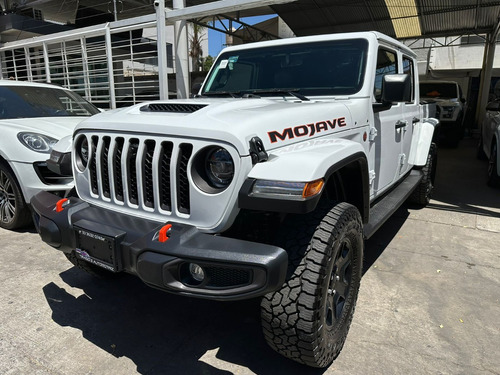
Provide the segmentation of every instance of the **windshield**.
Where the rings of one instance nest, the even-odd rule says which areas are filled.
[[[350,95],[359,91],[362,87],[365,68],[368,42],[363,39],[344,40],[307,43],[257,48],[223,53],[216,61],[203,89],[201,95],[220,94],[256,94],[260,96],[265,93],[277,96],[276,92],[299,92],[303,95]]]
[[[456,98],[460,97],[459,96],[456,83],[435,83],[429,82],[431,83],[420,83],[420,94],[422,97],[437,98],[445,98],[447,99]]]
[[[54,87],[55,88],[28,86],[0,86],[0,119],[44,117],[75,116],[90,116],[99,113],[98,109],[77,94]]]

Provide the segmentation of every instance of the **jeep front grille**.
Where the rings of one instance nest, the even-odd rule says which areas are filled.
[[[193,145],[189,143],[177,143],[157,137],[136,137],[101,135],[91,135],[90,140],[90,153],[91,157],[88,164],[88,175],[89,189],[92,194],[92,198],[106,202],[121,202],[131,207],[136,207],[140,209],[167,212],[172,211],[173,194],[175,194],[178,212],[185,214],[190,214],[190,190],[188,174],[188,164],[193,152]],[[175,176],[176,184],[172,184],[172,176]],[[176,171],[174,175],[170,172]]]

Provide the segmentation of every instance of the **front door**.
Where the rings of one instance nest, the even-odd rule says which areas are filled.
[[[403,103],[395,103],[390,109],[379,112],[374,115],[376,134],[372,134],[374,143],[371,148],[371,152],[375,153],[374,158],[374,169],[369,172],[373,177],[372,187],[374,195],[378,195],[388,188],[399,177],[400,173],[402,142],[403,139],[401,130],[397,128],[402,120]],[[382,84],[384,75],[398,73],[398,63],[396,51],[384,48],[378,51],[374,91],[375,101],[381,102]]]

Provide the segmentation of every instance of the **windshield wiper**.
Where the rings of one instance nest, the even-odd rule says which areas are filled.
[[[207,92],[203,92],[201,96],[229,96],[233,98],[238,98],[240,93],[240,92],[221,91],[205,91]]]
[[[258,89],[250,91],[253,94],[257,94],[255,95],[264,94],[287,94],[291,96],[293,96],[303,101],[309,101],[310,99],[303,95],[297,92],[301,89]]]

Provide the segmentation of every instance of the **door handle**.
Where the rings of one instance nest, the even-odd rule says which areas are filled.
[[[398,129],[406,127],[407,124],[406,121],[404,121],[398,120],[395,125],[395,129]]]

